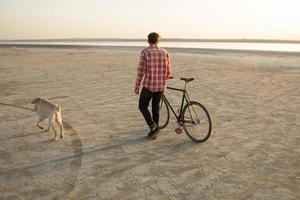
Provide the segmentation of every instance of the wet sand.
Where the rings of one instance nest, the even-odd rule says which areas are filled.
[[[169,49],[173,68],[172,75],[176,77],[194,77],[195,81],[189,84],[188,89],[191,98],[204,104],[211,114],[213,125],[212,135],[206,143],[194,144],[185,134],[177,135],[174,130],[175,126],[174,117],[154,142],[145,137],[148,131],[145,123],[137,108],[138,97],[134,93],[134,85],[138,61],[141,48],[137,47],[44,47],[9,46],[1,45],[0,51],[0,199],[189,199],[263,199],[300,199],[300,53],[182,49]],[[54,136],[54,132],[44,133],[35,126],[37,118],[30,103],[35,96],[43,96],[61,105],[66,137],[56,142],[50,141]],[[180,94],[167,91],[166,95],[175,102],[180,102]],[[169,85],[182,87],[182,82],[175,80],[169,80]]]

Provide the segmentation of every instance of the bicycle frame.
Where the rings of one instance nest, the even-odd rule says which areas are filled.
[[[166,94],[162,94],[162,98],[160,106],[162,113],[163,118],[164,118],[160,127],[161,129],[165,128],[168,124],[170,119],[170,109],[178,122],[177,127],[175,130],[177,134],[181,133],[182,128],[189,138],[195,142],[200,143],[205,142],[209,137],[211,133],[211,119],[207,110],[203,105],[196,101],[191,101],[189,96],[186,90],[187,83],[194,80],[193,78],[181,78],[179,79],[185,81],[184,89],[182,89],[171,87],[167,87],[167,89],[182,92],[182,98],[180,108],[177,112],[177,106],[173,108],[165,95]]]
[[[179,110],[179,114],[177,115],[176,111],[174,109],[171,105],[168,100],[164,94],[162,95],[162,99],[163,97],[165,101],[168,107],[169,107],[176,118],[177,122],[180,124],[182,124],[181,116],[182,112],[182,110],[185,104],[184,104],[185,102],[188,103],[190,102],[190,99],[186,90],[186,84],[184,88],[184,89],[175,88],[171,87],[167,87],[167,89],[173,90],[175,91],[179,91],[183,93],[182,98],[181,105]]]

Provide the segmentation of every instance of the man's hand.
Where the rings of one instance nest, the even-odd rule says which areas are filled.
[[[137,94],[138,96],[139,92],[139,87],[136,86],[135,89],[135,94]]]

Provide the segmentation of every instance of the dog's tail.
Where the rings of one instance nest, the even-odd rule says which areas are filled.
[[[61,140],[64,136],[63,125],[63,123],[61,115],[61,107],[58,103],[57,107],[57,111],[55,115],[55,119],[58,124],[60,128],[61,135],[60,136]]]
[[[60,112],[61,112],[61,107],[58,103],[57,107],[57,111]]]

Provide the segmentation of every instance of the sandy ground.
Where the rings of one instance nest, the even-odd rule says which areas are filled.
[[[172,199],[229,199],[280,199],[300,199],[300,54],[263,52],[247,52],[212,50],[197,50],[169,49],[173,66],[173,75],[177,77],[186,76],[195,78],[188,88],[191,98],[205,104],[211,115],[213,124],[212,135],[206,143],[194,144],[184,133],[176,136],[174,117],[167,128],[162,130],[157,140],[151,141],[146,138],[147,127],[137,108],[138,97],[133,92],[137,65],[141,48],[45,48],[9,47],[1,46],[0,51],[0,199]],[[51,141],[55,133],[43,133],[35,125],[37,119],[30,101],[37,96],[47,97],[62,106],[66,139],[55,142]],[[167,96],[175,102],[179,102],[179,94],[168,91]],[[182,83],[173,79],[168,85],[182,87]]]

